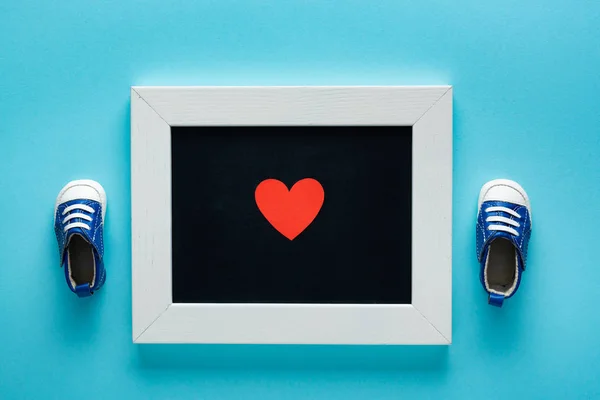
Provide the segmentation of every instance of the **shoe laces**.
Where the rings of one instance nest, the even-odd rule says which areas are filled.
[[[91,207],[87,205],[83,204],[72,204],[74,205],[67,206],[62,213],[63,218],[62,223],[64,226],[63,230],[66,232],[74,228],[80,228],[90,230],[91,228],[89,224],[83,221],[91,222],[93,219],[89,214],[94,214],[95,210]]]
[[[501,231],[506,232],[518,237],[520,233],[512,227],[520,227],[520,223],[512,219],[502,215],[495,215],[493,216],[489,216],[486,218],[486,222],[490,222],[503,223],[501,224],[493,224],[489,225],[487,229],[491,231]],[[485,209],[485,213],[498,212],[509,215],[515,218],[520,219],[521,215],[515,211],[507,207],[499,206],[491,206]]]

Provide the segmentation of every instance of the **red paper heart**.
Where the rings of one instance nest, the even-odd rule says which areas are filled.
[[[289,192],[284,183],[276,179],[267,179],[261,182],[257,187],[255,191],[255,200],[258,207],[261,212],[270,224],[279,232],[291,241],[307,228],[313,221],[322,207],[324,200],[324,191],[322,186],[317,180],[310,178],[305,178],[295,183]]]

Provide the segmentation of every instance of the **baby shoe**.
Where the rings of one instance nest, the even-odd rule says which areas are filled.
[[[62,189],[57,197],[54,216],[54,226],[59,248],[61,260],[61,265],[64,269],[67,283],[70,289],[80,297],[90,296],[105,283],[105,271],[103,259],[103,229],[107,203],[105,191],[99,183],[91,180],[77,180],[69,183]]]
[[[522,187],[514,181],[500,179],[490,181],[483,186],[479,195],[476,240],[477,255],[480,265],[480,281],[489,295],[488,300],[489,304],[501,307],[505,298],[509,298],[515,294],[521,281],[521,276],[525,269],[528,245],[531,233],[532,226],[530,202],[526,193]]]

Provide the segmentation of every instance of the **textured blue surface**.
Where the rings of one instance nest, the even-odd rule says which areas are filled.
[[[58,2],[2,0],[0,10],[0,302],[0,399],[86,398],[340,399],[465,398],[591,398],[600,396],[600,314],[596,300],[600,287],[597,226],[600,219],[600,96],[600,4],[597,0],[417,1],[198,1],[66,0]],[[392,347],[134,346],[131,341],[129,85],[189,84],[232,85],[289,84],[447,84],[455,85],[454,258],[453,285],[454,343],[451,347]],[[527,189],[536,216],[525,280],[517,295],[501,309],[488,306],[478,279],[474,232],[478,191],[485,181],[500,177],[515,179]],[[58,261],[52,223],[55,196],[67,181],[78,178],[93,178],[104,184],[109,200],[105,237],[108,280],[102,291],[90,299],[79,299],[67,289]]]

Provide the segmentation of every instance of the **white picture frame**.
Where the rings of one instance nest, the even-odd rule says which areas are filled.
[[[343,344],[451,344],[452,335],[452,86],[314,87],[135,87],[131,89],[131,185],[132,207],[132,286],[133,342],[139,343]],[[310,125],[329,126],[352,125],[375,126],[412,126],[413,137],[412,214],[412,304],[180,304],[172,302],[171,255],[171,126],[306,126]]]

